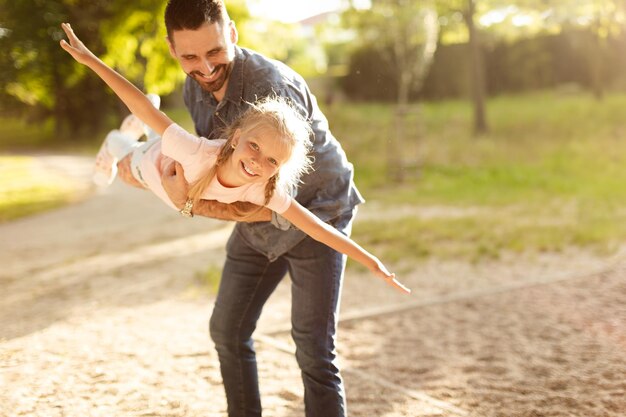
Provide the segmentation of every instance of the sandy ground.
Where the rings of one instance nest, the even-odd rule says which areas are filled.
[[[224,416],[226,408],[216,355],[208,336],[207,326],[214,296],[198,277],[206,270],[219,268],[224,258],[224,244],[232,225],[210,220],[180,218],[148,193],[118,184],[70,206],[0,226],[0,416]],[[432,261],[410,266],[401,279],[415,290],[411,297],[402,296],[354,267],[349,267],[344,290],[339,342],[351,416],[367,417],[460,416],[604,416],[626,416],[626,265],[621,258],[604,259],[574,251],[564,254],[505,259],[483,264]],[[303,416],[302,389],[289,334],[289,279],[281,284],[266,307],[256,336],[264,415],[280,417]],[[83,158],[40,158],[45,168],[82,181],[89,176],[91,160]],[[404,210],[400,215],[451,215],[434,207],[422,212]],[[363,219],[378,209],[375,204],[362,208]]]

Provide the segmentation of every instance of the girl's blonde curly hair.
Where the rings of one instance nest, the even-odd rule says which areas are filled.
[[[290,151],[290,156],[287,161],[280,166],[276,174],[268,180],[265,189],[265,199],[264,206],[268,203],[277,187],[288,193],[292,193],[300,183],[301,176],[312,169],[313,158],[309,154],[312,148],[311,138],[313,133],[309,123],[297,110],[295,106],[282,97],[272,96],[261,100],[253,104],[225,129],[224,135],[227,139],[220,151],[215,164],[198,180],[191,185],[188,197],[197,202],[216,174],[218,167],[227,162],[232,155],[234,150],[232,143],[235,131],[239,129],[244,134],[260,128],[268,129],[275,134]],[[248,204],[230,204],[230,209],[236,220],[243,220],[260,211],[263,207],[254,208],[250,209]]]

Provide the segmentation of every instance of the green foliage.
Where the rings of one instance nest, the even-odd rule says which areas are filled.
[[[587,29],[570,29],[557,34],[548,34],[519,39],[513,42],[494,41],[483,51],[487,91],[492,95],[510,92],[516,92],[568,86],[590,90],[623,88],[626,84],[626,57],[622,52],[626,47],[626,32],[606,40],[604,53],[594,52],[593,34]],[[378,64],[386,59],[374,47],[365,47],[355,51],[351,56],[348,74],[341,81],[341,87],[348,97],[357,100],[393,101],[398,82],[393,72],[386,66]],[[436,99],[469,96],[469,67],[467,46],[463,44],[439,45],[432,66],[421,90],[414,88],[411,92],[411,99]]]
[[[626,3],[620,0],[565,0],[558,2],[538,0],[522,0],[514,3],[504,0],[473,0],[476,7],[474,19],[477,25],[486,68],[487,91],[492,94],[504,92],[551,88],[566,83],[575,83],[591,90],[599,97],[616,84],[622,86],[626,85],[624,53],[626,34],[623,28],[626,21]],[[391,100],[401,80],[393,68],[394,61],[382,51],[392,51],[396,48],[389,36],[393,31],[384,19],[382,26],[371,19],[362,21],[350,12],[345,15],[347,24],[358,29],[363,43],[351,54],[348,75],[342,83],[349,97],[360,100]],[[432,67],[424,83],[423,94],[425,98],[459,97],[469,95],[468,34],[467,25],[469,0],[437,0],[436,4],[441,30],[439,43]],[[376,7],[386,6],[399,0],[374,0],[372,10],[361,14],[372,16]],[[408,94],[413,101],[420,97],[420,89],[414,86]],[[392,16],[389,8],[386,15]],[[412,7],[419,7],[416,1]]]
[[[101,24],[99,32],[100,36],[108,51],[102,57],[105,62],[118,70],[137,85],[145,90],[162,95],[168,94],[175,88],[176,82],[182,80],[184,75],[179,69],[176,62],[169,55],[167,44],[164,40],[166,36],[165,28],[162,19],[166,2],[162,0],[145,0],[135,3],[132,9],[122,4],[115,5],[120,9],[114,10],[111,18]],[[162,18],[155,20],[155,15]]]
[[[29,122],[42,122],[51,117],[55,122],[55,136],[81,138],[107,127],[107,121],[111,113],[120,114],[124,111],[118,100],[96,76],[72,60],[57,44],[64,36],[60,28],[61,22],[70,22],[82,41],[95,53],[141,88],[162,95],[172,92],[184,77],[175,60],[170,57],[165,37],[163,14],[167,0],[140,0],[130,3],[119,0],[106,1],[80,0],[0,0],[0,48],[7,53],[0,54],[0,109],[4,115],[28,117]],[[244,25],[247,18],[244,0],[233,1],[229,2],[230,14]]]
[[[97,34],[98,23],[110,17],[109,3],[77,0],[62,0],[50,1],[28,0],[18,1],[0,0],[3,13],[1,25],[5,30],[0,40],[0,47],[8,53],[9,59],[0,59],[0,73],[5,74],[2,105],[5,114],[28,115],[31,122],[42,121],[52,116],[56,122],[56,133],[60,134],[65,129],[70,129],[75,133],[82,129],[93,129],[102,125],[106,110],[114,103],[100,83],[96,84],[94,79],[86,76],[86,71],[71,60],[58,44],[63,35],[59,23],[66,21],[71,22],[82,38],[98,55],[105,51]]]
[[[0,19],[0,25],[3,29],[0,39],[0,48],[4,51],[0,56],[0,84],[3,88],[1,93],[3,114],[16,113],[15,104],[20,102],[30,106],[41,104],[42,108],[48,109],[52,107],[53,100],[51,92],[53,88],[53,83],[58,79],[55,66],[60,60],[62,53],[54,42],[50,42],[55,34],[54,27],[66,14],[64,5],[58,2],[44,2],[33,0],[25,0],[16,2],[8,0],[0,0],[0,9],[2,13]]]
[[[420,90],[436,49],[439,26],[436,12],[431,1],[418,2],[407,0],[374,0],[371,8],[362,10],[354,9],[348,10],[345,14],[345,18],[350,26],[354,27],[358,33],[358,42],[375,52],[381,59],[377,60],[374,68],[389,72],[397,88],[393,96],[402,107],[408,100],[412,90]],[[393,19],[393,24],[389,25],[389,19]]]
[[[473,0],[476,8],[476,20],[484,32],[488,32],[497,39],[511,42],[521,39],[548,33],[556,34],[569,28],[589,28],[601,39],[621,34],[626,20],[626,4],[621,0],[561,0],[557,1],[535,0],[518,0],[514,2],[507,0]],[[468,34],[463,19],[467,16],[469,0],[437,0],[435,4],[441,19],[442,36],[441,40],[443,44],[467,42]]]

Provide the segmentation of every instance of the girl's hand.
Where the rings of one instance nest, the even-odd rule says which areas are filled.
[[[375,264],[370,270],[375,274],[381,278],[384,279],[387,284],[391,285],[400,291],[404,293],[410,294],[411,290],[398,281],[395,277],[395,273],[390,273],[384,265],[383,263],[376,259]]]
[[[74,33],[69,23],[62,23],[61,26],[64,31],[68,37],[69,43],[62,39],[60,42],[61,47],[66,51],[71,54],[74,59],[80,63],[87,65],[91,61],[97,59],[93,53],[82,43]]]

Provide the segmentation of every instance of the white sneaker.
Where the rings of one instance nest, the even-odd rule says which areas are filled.
[[[117,173],[117,163],[118,161],[108,149],[108,143],[109,133],[103,142],[96,156],[92,181],[99,187],[107,187],[112,183]]]
[[[144,134],[144,128],[145,126],[143,122],[133,114],[129,114],[131,115],[126,116],[121,125],[119,130],[127,134],[133,138],[133,139],[138,141]]]
[[[102,144],[96,156],[93,175],[92,179],[94,183],[100,187],[106,187],[110,185],[116,177],[117,171],[117,163],[127,155],[135,148],[142,145],[136,139],[127,133],[117,129],[109,132]]]

